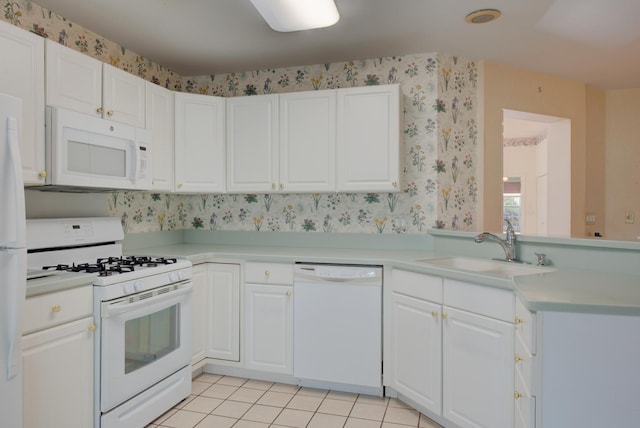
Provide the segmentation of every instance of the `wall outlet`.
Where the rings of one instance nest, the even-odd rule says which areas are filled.
[[[596,215],[592,214],[588,214],[587,216],[586,214],[586,224],[589,225],[595,225],[596,221]]]
[[[625,211],[625,223],[629,224],[633,224],[634,222],[634,212],[629,210]]]

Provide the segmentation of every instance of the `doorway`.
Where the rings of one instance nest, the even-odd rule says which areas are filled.
[[[535,235],[569,237],[571,232],[571,119],[503,109],[503,201],[513,203],[513,182],[519,183],[519,232],[526,235]],[[504,210],[502,215],[513,215],[514,209]]]

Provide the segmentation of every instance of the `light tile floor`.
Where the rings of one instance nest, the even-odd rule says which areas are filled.
[[[194,428],[265,428],[269,427],[332,428],[442,428],[437,423],[395,399],[315,389],[277,383],[203,373],[193,380],[191,395],[146,427]]]

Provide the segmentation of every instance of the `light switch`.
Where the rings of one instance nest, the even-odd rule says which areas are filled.
[[[630,210],[626,210],[628,211],[625,211],[625,223],[630,224],[634,223],[634,212]]]

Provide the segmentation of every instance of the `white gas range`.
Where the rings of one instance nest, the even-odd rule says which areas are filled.
[[[34,277],[53,274],[92,273],[97,275],[93,281],[94,313],[96,327],[95,346],[95,428],[143,427],[191,393],[191,342],[192,302],[191,263],[186,260],[141,256],[122,256],[123,230],[118,218],[71,218],[27,220],[28,275]]]

